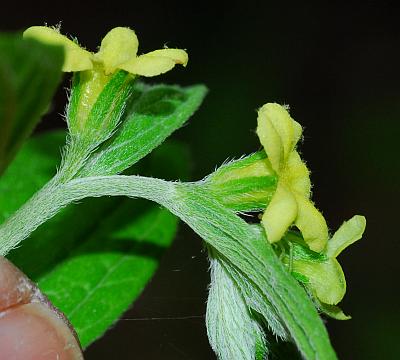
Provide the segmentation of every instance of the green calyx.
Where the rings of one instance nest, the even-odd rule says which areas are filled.
[[[274,172],[270,167],[266,155],[264,151],[260,151],[244,158],[227,163],[222,166],[204,180],[204,184],[209,192],[225,206],[237,212],[252,211],[256,211],[264,209],[269,203],[276,189],[277,178]]]
[[[70,102],[67,113],[67,120],[71,136],[75,136],[79,138],[90,138],[90,142],[102,142],[112,134],[119,122],[129,99],[133,91],[134,78],[125,71],[121,71],[117,72],[112,75],[105,75],[102,69],[94,69],[76,73],[73,79],[72,89]]]
[[[61,168],[59,172],[57,181],[64,182],[76,176],[77,172],[81,169],[92,154],[94,150],[111,137],[115,133],[121,122],[126,108],[130,102],[134,89],[135,82],[133,77],[124,71],[119,71],[110,76],[104,75],[102,69],[94,68],[95,69],[75,73],[72,83],[72,88],[70,100],[67,110],[67,120],[69,131],[69,139],[67,143],[67,147]]]

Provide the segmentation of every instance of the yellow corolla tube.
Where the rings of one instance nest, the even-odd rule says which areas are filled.
[[[32,38],[48,44],[64,46],[65,56],[63,71],[68,72],[76,72],[93,69],[95,65],[103,70],[107,76],[118,70],[124,70],[134,75],[138,75],[148,77],[156,76],[171,70],[176,64],[187,65],[188,57],[186,51],[179,49],[171,49],[167,48],[153,51],[143,55],[137,56],[138,48],[139,44],[138,39],[134,31],[125,27],[117,27],[108,32],[101,42],[100,50],[95,54],[88,51],[81,47],[75,42],[60,33],[58,28],[39,26],[34,26],[27,29],[24,33],[24,38]]]
[[[266,152],[271,166],[278,176],[278,182],[277,189],[270,203],[264,212],[262,220],[268,239],[272,243],[280,240],[292,224],[296,225],[300,230],[305,241],[312,250],[319,252],[325,248],[328,238],[328,230],[326,222],[322,215],[315,207],[310,199],[311,193],[311,187],[309,171],[296,150],[296,146],[302,134],[301,125],[291,118],[288,112],[283,106],[273,103],[269,103],[259,108],[257,134]]]

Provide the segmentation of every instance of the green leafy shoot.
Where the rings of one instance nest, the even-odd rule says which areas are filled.
[[[336,356],[318,311],[340,320],[348,318],[337,306],[345,294],[346,284],[344,274],[336,258],[345,248],[361,238],[365,227],[365,218],[357,215],[343,224],[330,239],[326,220],[312,203],[310,173],[296,148],[302,133],[301,125],[291,118],[287,108],[270,102],[259,109],[257,133],[264,150],[225,164],[201,181],[185,183],[165,180],[188,180],[187,151],[177,143],[163,142],[189,119],[199,107],[207,91],[204,86],[146,85],[136,80],[140,76],[155,76],[170,70],[177,64],[186,65],[189,58],[184,50],[166,48],[136,57],[138,42],[133,29],[116,27],[107,34],[95,55],[60,34],[56,28],[32,27],[24,33],[27,37],[61,45],[66,53],[63,71],[74,71],[70,103],[67,108],[68,134],[57,132],[42,135],[27,143],[0,180],[0,214],[0,255],[7,256],[32,278],[74,325],[83,347],[87,347],[113,324],[139,295],[153,274],[164,251],[174,241],[179,217],[205,241],[211,261],[211,282],[207,313],[207,329],[211,345],[220,360],[234,359],[263,360],[279,347],[273,337],[294,343],[300,355],[307,359],[336,360]],[[0,71],[0,174],[5,169],[44,111],[59,79],[62,54],[59,48],[47,46],[11,37],[0,38]],[[260,224],[248,224],[238,214],[258,212]],[[66,139],[61,162],[58,151]]]

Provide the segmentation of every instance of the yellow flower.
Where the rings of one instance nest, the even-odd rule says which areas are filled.
[[[296,255],[285,255],[284,262],[290,265],[292,273],[300,274],[306,280],[305,285],[318,301],[321,310],[338,319],[344,319],[349,318],[336,306],[343,298],[346,291],[346,283],[343,271],[336,258],[345,248],[361,238],[365,228],[366,222],[365,217],[357,215],[343,224],[328,242],[328,229],[324,218],[310,200],[311,192],[311,185],[309,172],[296,150],[296,145],[301,137],[302,131],[301,125],[292,119],[285,108],[277,104],[266,104],[259,111],[257,133],[268,157],[267,164],[276,174],[278,178],[277,188],[262,217],[262,223],[265,229],[268,239],[271,243],[281,240],[291,225],[296,225],[301,233],[302,237],[310,249],[320,253],[320,258],[315,257],[315,253],[308,256],[302,251]],[[285,235],[287,241],[291,242],[290,233]],[[292,245],[298,243],[294,241]]]
[[[120,69],[128,72],[132,74],[149,77],[158,75],[166,72],[170,70],[177,64],[187,65],[188,59],[188,55],[184,50],[178,49],[162,49],[153,51],[143,55],[137,56],[138,47],[139,43],[135,32],[129,28],[117,27],[108,32],[102,41],[99,51],[94,54],[82,48],[75,42],[60,34],[58,29],[54,28],[39,26],[34,26],[27,29],[24,33],[24,37],[31,38],[50,44],[64,46],[65,58],[63,69],[64,72],[75,72],[91,70],[99,65],[103,68],[106,75],[109,75]]]
[[[187,65],[189,55],[182,49],[160,49],[137,57],[138,45],[138,40],[134,31],[124,27],[117,27],[108,32],[102,41],[98,53],[92,53],[81,47],[75,42],[60,34],[59,29],[40,26],[34,26],[27,29],[24,33],[24,38],[32,38],[51,45],[63,46],[65,57],[63,67],[63,72],[75,72],[75,78],[79,92],[79,100],[75,107],[74,117],[68,119],[69,129],[72,134],[81,134],[86,126],[86,122],[100,94],[116,72],[122,70],[134,75],[139,75],[149,77],[158,75],[169,71],[177,64]],[[72,92],[74,94],[74,85]]]
[[[261,107],[258,113],[258,121],[257,134],[268,156],[269,164],[279,177],[276,191],[262,217],[262,223],[266,231],[268,239],[271,243],[279,241],[293,223],[299,228],[305,241],[312,250],[319,252],[325,248],[328,238],[328,230],[325,220],[320,212],[315,207],[310,199],[311,193],[311,186],[308,169],[301,159],[296,149],[296,145],[301,137],[302,131],[301,125],[292,119],[285,108],[277,104],[270,103]]]

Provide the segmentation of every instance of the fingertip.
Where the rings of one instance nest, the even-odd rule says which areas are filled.
[[[1,359],[21,359],[31,360],[38,359],[45,360],[49,359],[68,360],[74,360],[83,359],[79,346],[75,338],[65,324],[51,309],[39,303],[30,303],[11,308],[0,315],[0,339]]]
[[[81,360],[83,357],[79,343],[73,328],[63,314],[51,304],[47,297],[43,295],[35,284],[26,277],[22,272],[6,259],[0,256],[0,359],[15,360],[45,360],[49,359],[66,360]]]

